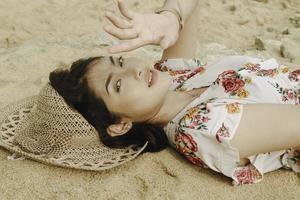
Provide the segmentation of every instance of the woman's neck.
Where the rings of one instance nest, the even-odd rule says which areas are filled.
[[[185,92],[168,91],[168,93],[164,102],[159,111],[154,117],[147,121],[149,123],[154,124],[160,127],[164,127],[165,126],[183,109],[192,101],[198,96],[193,96]]]

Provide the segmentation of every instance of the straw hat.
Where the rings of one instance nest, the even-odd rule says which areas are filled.
[[[86,121],[79,112],[67,105],[64,100],[48,82],[41,90],[38,95],[25,98],[0,109],[0,145],[10,151],[22,156],[41,162],[65,167],[88,170],[98,171],[113,168],[137,157],[144,149],[148,143],[147,141],[143,147],[132,145],[126,148],[118,149],[106,147],[101,141],[95,128]]]

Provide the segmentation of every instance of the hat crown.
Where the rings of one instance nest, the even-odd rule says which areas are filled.
[[[72,145],[72,141],[78,140],[80,138],[84,138],[86,142],[99,141],[99,136],[97,132],[74,108],[70,107],[54,88],[50,84],[46,84],[41,90],[38,96],[37,101],[35,106],[28,115],[25,120],[23,120],[16,130],[15,142],[20,145],[28,151],[37,154],[56,154],[58,157],[66,147]]]

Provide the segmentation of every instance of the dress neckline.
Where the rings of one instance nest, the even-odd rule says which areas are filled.
[[[207,93],[207,92],[210,88],[210,86],[203,86],[208,88],[207,89],[201,93],[201,94],[197,96],[188,103],[181,109],[177,112],[175,116],[162,128],[166,131],[168,129],[169,125],[175,122],[178,117],[188,109],[193,105],[195,101],[200,99],[204,99]],[[191,91],[191,89],[187,89],[186,91]],[[202,88],[201,86],[200,88]],[[195,89],[194,87],[193,89]],[[198,87],[197,89],[199,89]],[[173,91],[175,91],[174,89]]]

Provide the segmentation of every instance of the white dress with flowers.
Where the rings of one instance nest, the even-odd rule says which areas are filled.
[[[300,104],[300,70],[289,71],[288,67],[278,64],[275,59],[271,59],[264,61],[259,59],[246,56],[228,56],[212,62],[204,64],[197,59],[169,59],[157,62],[154,66],[157,70],[167,72],[174,78],[170,90],[177,91],[187,91],[197,88],[209,86],[205,92],[191,102],[174,117],[164,128],[170,144],[190,161],[194,164],[202,167],[211,169],[232,178],[233,185],[252,184],[261,181],[264,173],[272,171],[283,167],[294,171],[300,173],[300,152],[292,148],[249,156],[250,163],[244,167],[240,163],[240,158],[238,150],[230,145],[230,141],[233,137],[238,126],[243,112],[243,104],[257,103],[292,104]]]

